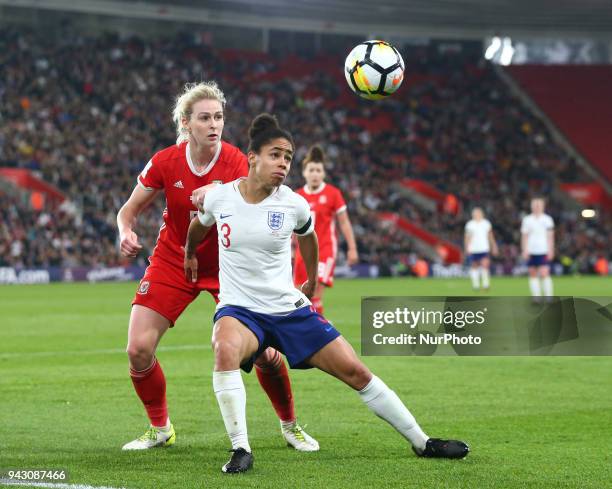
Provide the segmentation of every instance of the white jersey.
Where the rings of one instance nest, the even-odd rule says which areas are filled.
[[[270,314],[287,313],[310,303],[306,296],[294,286],[292,279],[291,256],[291,234],[306,235],[314,231],[309,206],[305,199],[283,184],[268,197],[258,204],[248,204],[243,198],[238,188],[239,179],[232,182],[217,186],[206,194],[204,202],[205,213],[199,212],[198,217],[202,225],[209,226],[216,222],[218,233],[220,294],[218,308],[229,305],[242,306],[254,312]]]
[[[546,214],[542,214],[538,216],[530,214],[523,218],[521,226],[521,234],[528,234],[527,243],[527,252],[531,255],[544,255],[548,253],[548,231],[554,230],[554,223],[552,218]]]
[[[490,252],[489,233],[492,229],[491,223],[486,219],[477,220],[471,219],[465,226],[465,231],[469,236],[470,238],[467,251],[469,254]]]

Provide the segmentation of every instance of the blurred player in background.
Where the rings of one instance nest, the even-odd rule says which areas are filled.
[[[481,289],[487,291],[490,286],[490,264],[489,253],[496,257],[498,253],[498,248],[494,237],[491,222],[485,218],[481,208],[477,207],[472,210],[472,219],[466,223],[464,236],[465,252],[469,259],[470,263],[470,275],[473,289],[476,291]]]
[[[177,129],[177,144],[156,153],[144,168],[130,197],[118,213],[117,220],[120,236],[121,254],[134,258],[142,248],[133,229],[139,214],[162,192],[166,199],[166,207],[155,250],[134,298],[129,325],[127,352],[130,366],[130,375],[137,394],[143,403],[151,423],[150,429],[142,436],[124,446],[124,450],[146,449],[174,444],[176,436],[168,415],[164,372],[154,354],[159,341],[190,303],[203,291],[207,291],[218,302],[219,283],[218,274],[218,247],[216,231],[210,233],[197,250],[200,265],[196,282],[189,284],[184,281],[183,264],[183,249],[190,221],[198,212],[191,198],[194,190],[207,184],[232,181],[248,173],[246,157],[239,149],[221,140],[224,123],[225,96],[214,82],[187,85],[184,91],[178,98],[172,115]],[[286,367],[279,352],[271,348],[261,354],[256,363],[259,381],[270,399],[281,421],[281,428],[286,441],[298,450],[313,451],[319,448],[315,440],[306,436],[296,421],[291,387]]]
[[[247,472],[254,463],[248,438],[246,418],[246,394],[240,368],[250,371],[253,359],[270,345],[279,345],[292,368],[319,368],[342,381],[357,391],[362,401],[377,415],[389,423],[410,442],[418,456],[446,458],[464,458],[470,450],[462,441],[429,438],[397,395],[362,363],[351,346],[322,315],[314,311],[308,298],[312,296],[318,283],[318,246],[311,210],[304,198],[282,185],[290,169],[295,146],[291,135],[279,127],[275,118],[267,113],[255,117],[249,132],[249,176],[215,188],[205,195],[204,210],[190,224],[185,247],[184,272],[188,282],[197,280],[198,270],[197,246],[215,226],[218,230],[221,292],[214,319],[213,348],[215,355],[213,386],[228,435],[232,444],[232,457],[221,469],[226,473]],[[299,291],[291,285],[291,237],[297,234],[298,244],[306,266],[307,278]]]
[[[549,264],[554,259],[554,223],[552,217],[544,213],[545,203],[543,198],[533,198],[531,202],[531,213],[523,218],[521,226],[521,246],[522,256],[527,262],[529,274],[529,283],[531,294],[536,300],[543,295],[549,297],[553,295],[553,287]]]
[[[324,181],[326,175],[325,168],[326,157],[321,147],[315,144],[308,152],[302,163],[302,173],[307,184],[295,192],[304,197],[309,204],[319,242],[318,280],[312,302],[318,313],[324,314],[323,298],[325,287],[332,287],[337,253],[337,243],[336,220],[347,243],[347,262],[349,266],[358,262],[358,253],[353,231],[348,214],[347,207],[340,190],[336,187]],[[295,255],[294,272],[294,282],[299,288],[307,279],[305,264],[298,248]]]

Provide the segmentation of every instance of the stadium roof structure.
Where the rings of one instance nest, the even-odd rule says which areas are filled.
[[[411,37],[479,39],[495,35],[527,37],[572,38],[591,38],[612,39],[612,1],[608,0],[371,0],[131,0],[124,1],[104,0],[0,0],[0,5],[135,17],[163,19],[178,21],[296,31],[359,35],[377,35]]]

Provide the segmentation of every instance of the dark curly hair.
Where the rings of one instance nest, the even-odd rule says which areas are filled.
[[[248,150],[258,154],[262,147],[274,139],[281,138],[287,139],[295,150],[295,145],[291,134],[287,131],[281,128],[276,117],[267,113],[262,113],[254,118],[249,129],[249,145]]]

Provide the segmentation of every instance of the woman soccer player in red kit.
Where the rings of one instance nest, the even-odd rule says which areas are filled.
[[[310,206],[311,212],[319,242],[318,280],[312,302],[318,313],[323,314],[323,294],[326,287],[332,287],[337,253],[337,234],[335,224],[337,218],[342,233],[347,243],[347,264],[352,265],[358,262],[358,254],[353,231],[349,218],[346,204],[340,190],[336,187],[324,181],[326,175],[325,168],[326,159],[325,154],[320,146],[314,145],[308,152],[302,163],[302,172],[307,184],[295,191],[306,199]],[[294,268],[294,283],[299,287],[307,280],[306,267],[298,248],[296,252]]]
[[[209,292],[217,303],[219,289],[218,246],[216,232],[210,233],[197,249],[200,266],[197,281],[192,284],[185,283],[183,268],[183,247],[191,219],[198,213],[191,194],[197,189],[213,183],[226,183],[248,174],[247,157],[237,148],[221,140],[224,123],[225,96],[213,81],[196,84],[189,84],[177,99],[173,114],[178,136],[177,144],[157,152],[144,168],[132,193],[117,215],[121,253],[127,257],[135,257],[142,248],[134,231],[137,216],[162,192],[167,200],[155,249],[133,300],[129,325],[127,351],[133,385],[146,410],[151,425],[144,435],[124,445],[123,450],[137,450],[175,444],[176,434],[168,416],[165,376],[155,354],[159,341],[190,303],[203,291]],[[315,451],[319,449],[318,443],[303,431],[296,420],[290,383],[286,367],[279,352],[270,347],[256,360],[257,375],[281,422],[281,431],[288,444],[301,451]]]

